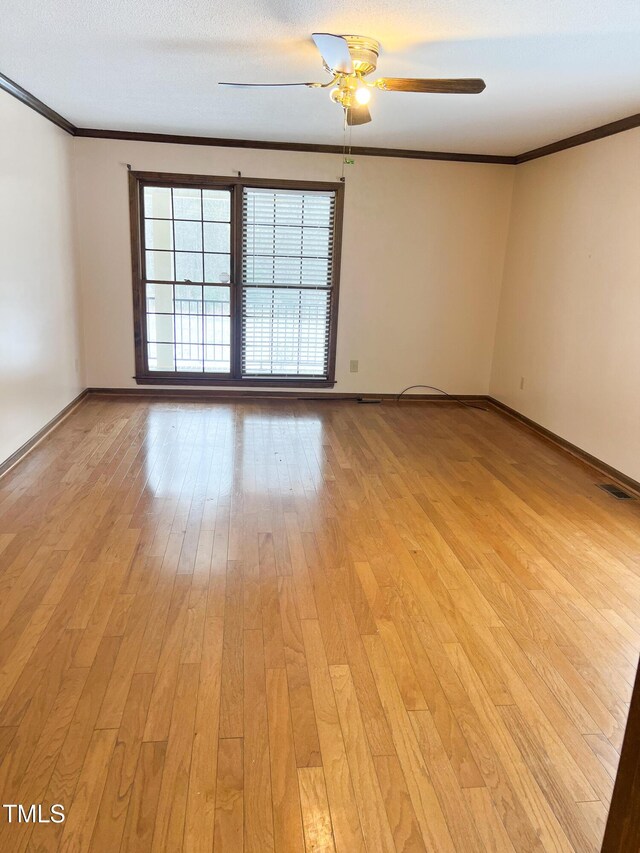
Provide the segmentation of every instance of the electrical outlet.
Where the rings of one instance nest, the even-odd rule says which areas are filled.
[[[521,377],[520,382],[520,390],[523,390],[525,381],[524,377]]]
[[[350,363],[350,372],[353,373],[357,373],[359,369],[359,364],[358,360],[351,360]]]

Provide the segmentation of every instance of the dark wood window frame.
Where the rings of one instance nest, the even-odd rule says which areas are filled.
[[[261,179],[253,178],[129,171],[129,193],[132,265],[135,365],[135,381],[141,385],[239,386],[290,388],[333,387],[335,383],[335,371],[344,193],[344,183]],[[239,302],[242,264],[242,193],[244,187],[253,188],[335,191],[334,239],[332,261],[332,292],[329,331],[327,376],[316,379],[304,377],[242,377],[240,361],[240,311],[236,309]],[[145,186],[166,187],[176,186],[206,189],[231,189],[231,212],[231,370],[229,376],[197,373],[150,371],[148,365],[145,293],[143,265],[144,241],[143,195]]]

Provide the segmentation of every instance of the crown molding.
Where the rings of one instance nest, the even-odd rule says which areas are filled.
[[[594,128],[518,155],[514,159],[516,165],[581,145],[635,128],[640,127],[640,113],[638,113]]]
[[[5,91],[27,106],[29,107],[71,135],[75,135],[76,129],[74,125],[37,98],[14,81],[0,73],[0,89]]]
[[[151,142],[169,144],[180,144],[247,149],[259,149],[331,154],[344,154],[344,147],[340,145],[317,144],[309,143],[267,141],[172,134],[106,130],[85,128],[77,128],[75,135],[79,137]],[[352,146],[349,150],[353,156],[370,156],[400,158],[515,165],[515,157],[511,156],[443,152],[377,147],[364,147]]]
[[[335,145],[223,138],[202,136],[84,128],[77,127],[18,84],[0,72],[0,89],[5,91],[71,135],[82,138],[91,138],[234,148],[291,151],[314,153],[343,154],[343,146]],[[640,127],[640,113],[638,113],[517,155],[490,155],[360,146],[351,147],[350,152],[357,156],[372,156],[396,158],[512,165],[517,165],[628,130]]]

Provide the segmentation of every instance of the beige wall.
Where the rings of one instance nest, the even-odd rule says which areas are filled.
[[[628,475],[640,479],[640,334],[640,130],[634,130],[516,167],[361,157],[347,171],[342,284],[338,342],[337,392],[393,392],[418,381],[437,385],[455,393],[489,393]],[[340,170],[339,156],[72,138],[0,91],[0,171],[3,201],[0,211],[0,460],[7,457],[70,401],[83,386],[135,387],[126,163],[140,170],[229,175],[238,170],[255,177],[336,180]],[[82,323],[74,273],[72,220],[73,174],[75,168],[76,261],[82,292]],[[360,360],[360,372],[349,374],[349,360]],[[84,326],[84,358],[77,337]]]
[[[635,479],[640,479],[640,130],[633,130],[517,166],[511,220],[490,392],[503,402]]]
[[[6,93],[0,91],[0,461],[6,459],[71,401],[82,389],[79,346],[79,315],[74,268],[72,213],[72,138]]]
[[[413,383],[429,383],[457,393],[486,393],[488,388],[514,168],[509,166],[359,157],[347,171],[337,362],[337,392],[395,392]],[[76,139],[75,146],[79,263],[83,292],[87,385],[105,387],[135,387],[127,182],[126,163],[136,170],[229,175],[240,169],[245,176],[336,181],[342,168],[340,156],[87,139]],[[349,360],[359,360],[359,373],[349,373]]]

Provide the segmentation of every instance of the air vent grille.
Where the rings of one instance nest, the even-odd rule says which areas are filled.
[[[608,493],[613,497],[618,500],[633,500],[634,496],[625,491],[617,485],[613,484],[598,484],[598,487]]]

